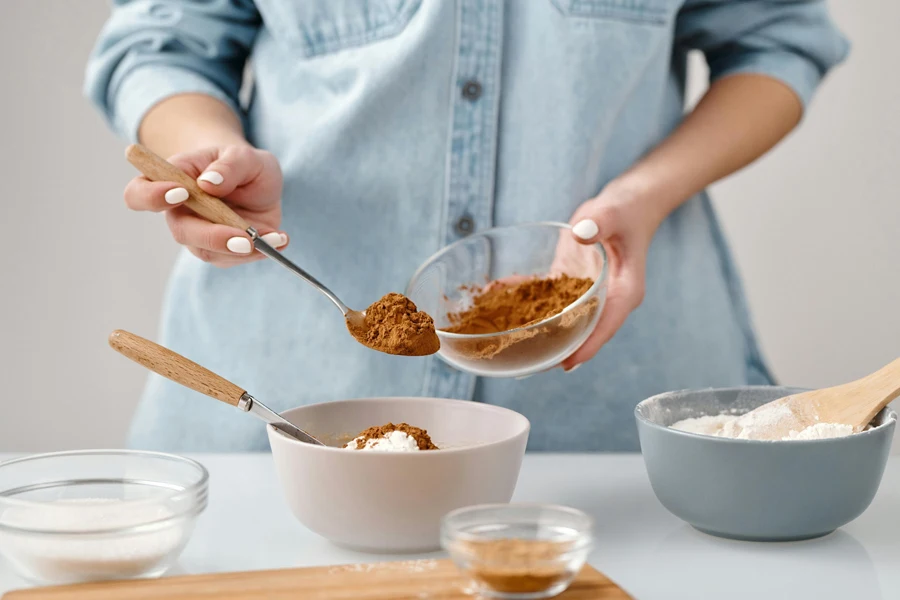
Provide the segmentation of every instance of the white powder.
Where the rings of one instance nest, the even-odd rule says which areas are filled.
[[[687,432],[699,434],[719,436],[726,424],[733,421],[738,417],[731,415],[724,414],[720,415],[712,415],[682,420],[672,425],[671,428]]]
[[[669,426],[673,429],[693,433],[735,439],[773,440],[773,431],[788,431],[786,435],[774,439],[783,441],[824,439],[848,436],[855,432],[850,425],[830,423],[819,423],[803,428],[802,423],[787,405],[777,403],[743,415],[722,414],[681,420]]]
[[[359,573],[364,573],[386,571],[401,571],[411,573],[419,573],[436,570],[439,565],[437,561],[430,559],[413,560],[393,562],[369,563],[338,565],[329,569],[328,574]]]
[[[825,439],[848,436],[854,433],[853,429],[850,425],[829,423],[817,423],[799,431],[791,431],[786,439],[799,440]]]
[[[417,440],[406,433],[402,431],[392,431],[384,437],[369,439],[363,448],[358,448],[358,443],[363,438],[356,438],[347,443],[344,447],[345,449],[367,451],[400,452],[415,451],[419,451]]]
[[[173,513],[166,505],[152,502],[129,502],[121,500],[97,498],[91,499],[64,500],[37,505],[9,508],[0,515],[0,524],[15,528],[69,532],[61,535],[20,533],[8,530],[0,530],[0,549],[12,562],[19,563],[38,580],[61,583],[101,579],[138,577],[164,565],[164,559],[179,550],[186,537],[186,525],[179,520],[148,531],[107,535],[70,535],[82,531],[132,527],[172,517]]]

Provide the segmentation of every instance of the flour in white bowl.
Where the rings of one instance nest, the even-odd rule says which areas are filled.
[[[71,582],[101,579],[138,577],[153,571],[181,547],[187,536],[187,526],[181,519],[142,531],[91,535],[84,532],[141,526],[173,517],[173,513],[165,504],[150,501],[132,502],[107,498],[64,500],[10,507],[0,515],[0,552],[32,574],[33,578],[48,582]],[[36,534],[17,529],[61,532]]]
[[[417,440],[413,437],[402,431],[393,431],[382,437],[369,439],[362,448],[358,448],[358,443],[363,439],[360,437],[356,438],[347,443],[344,447],[345,449],[365,451],[399,452],[420,451]]]

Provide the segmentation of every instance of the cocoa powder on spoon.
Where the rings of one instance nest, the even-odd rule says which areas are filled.
[[[426,313],[419,311],[414,303],[406,297],[397,293],[389,293],[367,308],[362,320],[347,319],[347,328],[357,341],[373,349],[390,354],[406,356],[424,356],[436,353],[440,347],[440,341],[436,333],[433,318]]]

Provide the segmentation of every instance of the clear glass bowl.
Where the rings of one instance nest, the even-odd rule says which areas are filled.
[[[442,545],[457,565],[468,577],[472,587],[470,591],[483,597],[510,600],[533,600],[553,597],[565,591],[583,567],[593,544],[592,519],[586,514],[573,508],[551,505],[525,504],[496,504],[470,507],[454,511],[443,518],[441,531]]]
[[[503,377],[522,377],[553,368],[570,355],[585,341],[597,323],[605,301],[607,285],[607,256],[601,244],[583,245],[574,241],[570,226],[563,223],[539,222],[491,229],[471,235],[446,247],[427,260],[412,277],[405,294],[420,308],[434,318],[441,344],[439,356],[453,367],[480,376]],[[595,280],[591,288],[559,314],[528,326],[498,333],[463,334],[441,331],[450,325],[449,315],[467,308],[472,296],[471,289],[495,281],[517,276],[548,276],[562,273],[574,277],[585,277]]]
[[[101,580],[159,576],[175,562],[189,539],[196,519],[207,505],[208,473],[202,465],[190,459],[161,453],[115,450],[92,450],[35,455],[0,463],[0,552],[24,578],[40,584],[62,584]]]

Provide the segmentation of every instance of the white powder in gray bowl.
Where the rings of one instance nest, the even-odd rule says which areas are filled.
[[[790,427],[797,418],[788,406],[780,403],[742,415],[726,414],[712,415],[686,419],[677,422],[670,426],[673,429],[698,434],[735,439],[773,439],[767,432],[788,429],[789,433],[781,438],[782,441],[827,439],[848,436],[855,433],[851,425],[820,422],[810,426],[794,428]]]

